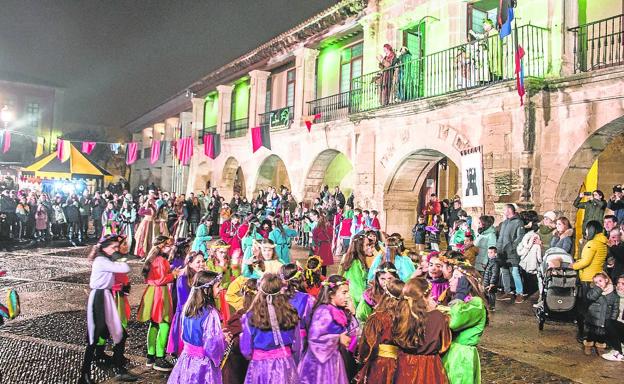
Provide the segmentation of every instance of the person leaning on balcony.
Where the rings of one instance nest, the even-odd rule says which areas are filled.
[[[490,82],[500,80],[503,78],[503,41],[498,38],[489,38],[498,35],[498,31],[494,27],[494,23],[491,19],[487,18],[483,22],[483,33],[478,33],[471,29],[468,33],[479,41],[480,49],[485,52],[479,55],[479,59],[482,65],[482,68],[479,72],[479,77],[482,82]]]
[[[386,43],[383,47],[384,52],[384,56],[378,55],[379,67],[382,71],[379,78],[380,84],[380,104],[385,105],[391,101],[390,98],[393,94],[392,90],[393,76],[391,67],[396,64],[396,55],[391,45]]]

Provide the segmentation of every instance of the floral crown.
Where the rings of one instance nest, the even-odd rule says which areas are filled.
[[[331,282],[328,280],[326,280],[321,283],[322,286],[328,287],[331,289],[338,287],[342,285],[349,285],[349,280],[335,282]]]
[[[242,288],[241,290],[244,295],[256,295],[258,291],[257,289],[253,289],[249,287],[245,284]]]
[[[386,295],[395,300],[400,300],[400,296],[396,296],[391,293],[388,289],[387,284],[383,286],[384,292]]]
[[[393,268],[385,267],[383,268],[378,268],[376,272],[379,273],[397,273],[397,269]]]
[[[230,247],[231,246],[227,244],[223,245],[219,245],[215,243],[209,246],[211,247],[209,248],[214,249],[229,249]]]
[[[288,282],[292,280],[297,279],[301,277],[303,270],[302,272],[301,266],[300,268],[297,264],[297,272],[292,276],[290,278],[286,278],[283,273],[280,272],[280,277],[284,282]]]
[[[223,274],[218,274],[214,279],[209,282],[204,284],[200,286],[193,286],[192,289],[196,289],[209,288],[218,283],[222,281],[223,277]]]

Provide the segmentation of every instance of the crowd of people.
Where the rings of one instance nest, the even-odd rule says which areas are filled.
[[[130,268],[124,259],[135,256],[142,259],[145,287],[135,320],[149,324],[146,351],[146,366],[170,374],[169,383],[322,383],[329,382],[344,383],[476,383],[480,382],[480,359],[476,347],[498,301],[520,304],[532,297],[536,309],[543,307],[544,275],[541,271],[545,255],[554,250],[576,257],[568,267],[578,271],[579,285],[575,317],[584,353],[623,362],[621,346],[624,333],[624,222],[624,200],[621,187],[617,185],[608,201],[600,191],[580,195],[574,205],[585,212],[583,239],[576,239],[570,220],[553,212],[518,211],[513,204],[505,205],[499,225],[494,216],[484,215],[473,221],[458,197],[441,200],[432,193],[412,230],[413,247],[401,234],[382,232],[377,211],[356,208],[353,193],[347,198],[337,186],[332,192],[326,185],[311,204],[297,203],[287,187],[270,188],[250,201],[236,193],[228,203],[214,188],[209,194],[176,195],[150,187],[131,192],[55,196],[51,205],[73,219],[65,225],[34,225],[34,233],[18,226],[18,234],[29,234],[42,241],[55,236],[67,236],[70,241],[82,241],[89,235],[99,239],[88,257],[92,264],[88,309],[88,342],[80,382],[92,384],[91,365],[111,366],[120,381],[133,381],[138,378],[126,371],[124,353],[128,322],[132,317],[128,300]],[[17,206],[37,202],[35,212],[47,210],[47,195],[16,194]],[[294,260],[290,250],[295,244],[307,250],[308,259]],[[112,357],[106,353],[107,341],[113,342]],[[547,264],[561,266],[562,260],[550,258]],[[12,199],[10,190],[1,197]]]

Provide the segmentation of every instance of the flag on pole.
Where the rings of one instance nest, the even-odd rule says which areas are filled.
[[[499,34],[501,39],[510,34],[511,32],[511,20],[513,20],[513,9],[516,5],[516,0],[499,0],[499,4],[496,24],[497,28],[500,32]],[[508,23],[508,33],[504,35],[503,32],[503,26]]]
[[[514,19],[514,13],[513,8],[509,7],[507,11],[508,12],[506,20],[500,27],[499,31],[499,35],[500,39],[503,39],[511,34],[512,30],[512,25],[511,23]]]
[[[7,153],[9,151],[11,144],[11,132],[6,130],[5,130],[2,136],[2,147],[3,153]]]
[[[68,140],[63,140],[59,138],[57,140],[57,158],[62,162],[64,162],[70,159],[71,151],[71,142]]]
[[[215,133],[206,133],[204,136],[204,154],[208,157],[214,160],[219,156],[221,150],[220,135]]]
[[[136,142],[131,142],[127,144],[126,155],[126,164],[129,165],[133,164],[137,160],[138,156],[138,143]]]
[[[161,152],[161,144],[160,140],[153,139],[151,149],[150,164],[154,164],[159,160]]]
[[[517,83],[517,91],[520,97],[521,105],[522,107],[523,103],[523,97],[526,93],[524,85],[524,73],[523,64],[522,60],[525,54],[524,48],[518,45],[515,56],[515,71]]]
[[[44,151],[45,142],[45,138],[38,135],[36,143],[35,156],[36,158],[42,155]]]
[[[167,141],[163,140],[162,139],[161,144],[160,152],[162,155],[162,163],[166,163],[167,159],[167,145],[168,145]]]
[[[194,146],[192,137],[184,137],[186,138],[181,138],[177,140],[177,144],[176,146],[178,159],[182,165],[188,165],[193,155],[193,146]]]
[[[303,118],[307,129],[310,133],[311,130],[311,127],[314,122],[314,120],[319,119],[321,116],[321,114],[316,114],[314,115],[308,116],[304,116]]]
[[[83,141],[85,142],[82,142],[82,152],[88,155],[92,152],[96,145],[96,142],[87,141]]]
[[[258,126],[260,127],[255,127],[251,129],[252,141],[252,145],[253,153],[255,153],[259,148],[263,146],[270,150],[271,149],[270,136],[270,126]]]

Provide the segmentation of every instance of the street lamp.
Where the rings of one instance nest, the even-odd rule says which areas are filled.
[[[5,104],[0,111],[0,120],[2,121],[4,129],[7,129],[10,122],[14,121],[14,116],[13,112],[9,106]]]

